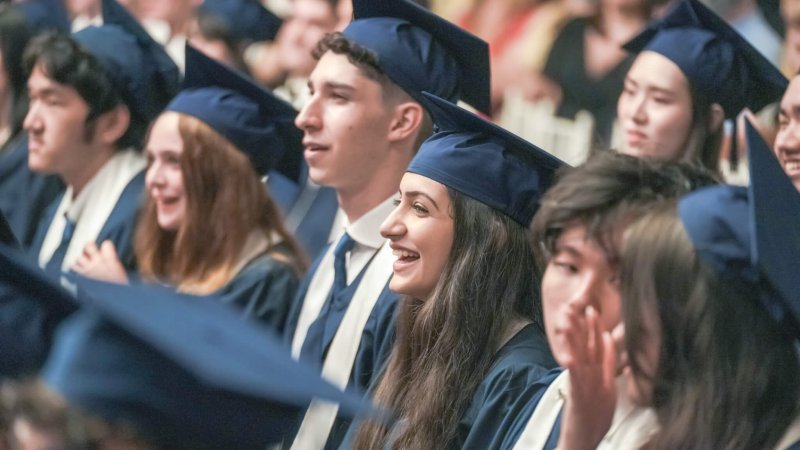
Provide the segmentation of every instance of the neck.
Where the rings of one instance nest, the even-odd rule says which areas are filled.
[[[336,188],[339,206],[346,215],[351,224],[373,209],[398,192],[400,182],[414,153],[411,148],[414,142],[410,141],[393,144],[388,151],[387,157],[379,167],[365,183],[352,187]]]
[[[626,8],[614,6],[603,6],[599,17],[599,21],[601,32],[608,38],[616,41],[625,42],[644,27],[648,18],[647,11],[641,8]]]
[[[401,175],[389,181],[385,179],[380,180],[380,182],[372,183],[368,186],[359,189],[349,190],[337,190],[337,194],[338,202],[340,207],[346,215],[351,224],[379,205],[392,195],[398,191]]]
[[[65,172],[61,174],[62,179],[68,186],[72,187],[73,193],[73,197],[77,197],[85,186],[90,182],[111,158],[114,152],[113,148],[97,150],[94,158],[91,158],[87,161],[83,161],[71,170]]]

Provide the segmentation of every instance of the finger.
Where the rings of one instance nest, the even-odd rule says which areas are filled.
[[[113,242],[109,240],[106,240],[101,243],[100,251],[102,255],[108,258],[112,258],[115,260],[119,259]]]
[[[597,312],[593,306],[588,306],[586,309],[587,355],[590,362],[596,364],[601,362],[602,352],[602,346],[600,342],[600,338],[601,332]]]
[[[84,246],[83,253],[86,257],[90,257],[98,252],[98,249],[95,243],[89,243]]]
[[[608,389],[615,389],[615,379],[617,372],[617,366],[614,340],[610,332],[602,332],[603,360],[603,371],[602,369],[604,384]]]

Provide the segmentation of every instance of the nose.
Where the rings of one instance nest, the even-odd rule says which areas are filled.
[[[402,205],[398,205],[381,225],[380,230],[381,236],[390,240],[395,241],[402,237],[406,232],[405,224],[403,223],[400,210],[401,210]]]
[[[153,161],[147,169],[145,176],[145,183],[147,188],[151,189],[155,187],[163,187],[165,182],[161,165],[157,161]]]
[[[38,103],[32,101],[23,122],[23,127],[26,131],[31,132],[38,131],[41,127],[41,121],[39,117],[38,110]]]
[[[645,96],[638,93],[633,93],[631,94],[623,94],[620,98],[618,112],[620,119],[629,119],[633,122],[639,124],[646,122],[647,118],[645,107]]]
[[[791,120],[784,128],[779,130],[776,136],[775,143],[775,151],[778,156],[785,155],[791,153],[800,153],[800,132],[798,125],[795,120]]]
[[[568,299],[569,308],[582,313],[588,305],[598,306],[597,296],[603,291],[601,284],[601,278],[595,274],[587,274],[579,280]]]
[[[304,131],[315,129],[319,129],[321,122],[319,116],[319,99],[313,94],[304,107],[299,112],[295,120],[295,125],[299,128]]]

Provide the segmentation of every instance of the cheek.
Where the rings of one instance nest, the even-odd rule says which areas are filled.
[[[608,287],[601,300],[602,304],[600,311],[602,325],[604,330],[611,331],[621,323],[621,297],[618,289],[614,287]]]

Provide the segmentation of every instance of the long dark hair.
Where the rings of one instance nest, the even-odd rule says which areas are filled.
[[[257,230],[263,231],[271,248],[278,243],[271,240],[272,236],[278,236],[291,255],[288,259],[275,252],[277,258],[283,257],[301,275],[305,268],[305,260],[302,250],[293,237],[284,228],[277,208],[246,156],[222,136],[200,120],[181,113],[178,122],[178,130],[185,146],[180,162],[187,197],[186,216],[178,231],[163,230],[158,226],[154,201],[148,196],[136,229],[134,245],[139,270],[144,277],[170,283],[191,293],[208,293],[222,287],[235,275],[232,271],[251,233]]]
[[[692,127],[690,131],[687,147],[682,160],[701,165],[716,174],[720,174],[720,156],[724,130],[722,122],[717,129],[709,131],[712,104],[704,96],[699,94],[689,80],[692,106]]]
[[[697,255],[677,215],[675,203],[671,202],[647,215],[631,227],[626,238],[621,267],[623,308],[623,319],[626,327],[625,340],[632,371],[646,377],[638,363],[643,330],[641,325],[645,316],[655,317],[661,330],[659,366],[649,380],[653,387],[652,402],[661,426],[645,449],[735,449],[774,448],[800,410],[800,364],[793,341],[780,330],[760,304],[758,288],[735,277],[716,274]]]
[[[429,300],[406,298],[401,303],[396,329],[397,337],[391,355],[373,397],[378,404],[396,411],[403,419],[391,429],[367,421],[361,426],[352,446],[357,449],[379,449],[391,441],[393,448],[418,449],[445,448],[452,445],[459,421],[465,412],[475,391],[491,366],[495,354],[515,319],[528,319],[542,329],[541,309],[538,289],[539,283],[533,272],[534,258],[531,242],[525,229],[507,216],[453,190],[449,190],[454,222],[454,239],[449,258]]]

